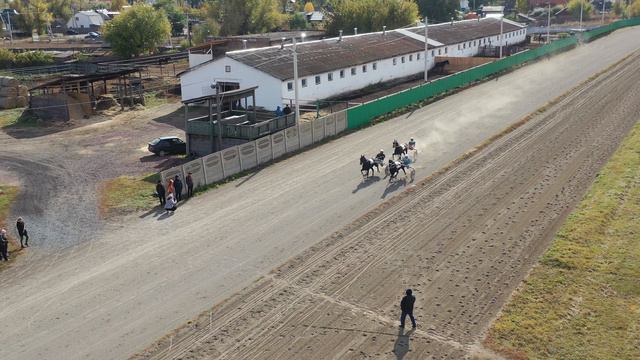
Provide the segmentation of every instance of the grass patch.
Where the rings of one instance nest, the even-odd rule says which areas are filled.
[[[101,187],[100,202],[100,208],[103,216],[120,215],[150,208],[158,204],[158,200],[154,195],[156,181],[160,179],[157,173],[140,176],[121,176],[104,182]]]
[[[536,359],[640,359],[640,124],[637,124],[602,171],[581,203],[568,218],[554,241],[488,332],[484,345],[511,358]]]
[[[11,236],[12,232],[8,225],[7,218],[9,214],[9,211],[18,193],[18,187],[5,185],[0,185],[0,228],[5,228],[9,237],[9,259],[12,260],[15,258],[16,253],[19,249],[19,243]],[[4,269],[8,265],[3,260],[0,264],[0,270]]]
[[[0,128],[6,128],[29,127],[33,127],[38,126],[38,122],[36,117],[31,115],[28,111],[25,111],[26,108],[15,108],[17,109],[12,109],[0,111]]]
[[[166,104],[168,101],[166,97],[163,93],[163,92],[156,91],[152,91],[144,94],[145,103],[145,107],[147,108],[151,108]]]

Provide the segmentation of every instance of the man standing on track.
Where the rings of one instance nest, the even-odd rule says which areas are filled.
[[[20,217],[18,217],[16,225],[18,233],[19,237],[20,235],[20,240],[21,248],[28,247],[28,242],[29,238],[27,230],[25,226],[25,224],[24,220]]]
[[[407,314],[412,322],[412,326],[415,330],[416,326],[416,322],[413,314],[413,310],[415,301],[415,297],[412,294],[412,290],[407,288],[406,295],[402,298],[400,306],[402,313],[400,321],[401,323],[399,327],[404,328],[405,321]]]

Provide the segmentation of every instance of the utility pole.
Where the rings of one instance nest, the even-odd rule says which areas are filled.
[[[299,99],[299,88],[298,81],[299,83],[298,74],[297,51],[297,45],[295,35],[292,40],[293,40],[293,59],[294,81],[294,94],[295,116],[295,122],[298,130],[298,134],[299,146],[301,146],[300,126],[300,122]]]
[[[13,34],[11,22],[11,14],[9,13],[7,13],[8,22],[10,37],[10,44],[13,45]]]
[[[189,12],[187,9],[186,13],[187,27],[187,33],[189,45],[190,47],[192,46],[191,33],[191,25],[189,17]]]
[[[501,17],[500,20],[500,35],[499,54],[499,58],[501,59],[503,56],[503,17]]]
[[[601,19],[601,23],[604,24],[605,5],[606,1],[604,0],[602,0],[602,6]]]
[[[427,82],[428,80],[428,19],[426,15],[425,14],[424,23],[424,27],[425,47],[425,57],[424,55],[425,62],[424,77],[424,81]]]
[[[550,24],[551,6],[550,8],[551,3],[548,3],[548,17],[547,30],[547,34],[546,43],[549,43],[550,41]]]

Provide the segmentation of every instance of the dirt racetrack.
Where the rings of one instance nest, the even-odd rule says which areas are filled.
[[[398,195],[201,316],[196,321],[168,336],[137,358],[170,359],[347,359],[384,358],[393,359],[464,358],[487,353],[478,345],[483,333],[550,241],[568,213],[580,199],[605,163],[640,115],[640,54],[636,52],[620,64],[574,91],[560,102],[457,166]],[[405,332],[398,329],[398,304],[405,288],[415,289],[418,330]]]

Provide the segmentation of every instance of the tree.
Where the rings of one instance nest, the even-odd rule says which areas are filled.
[[[134,5],[109,22],[104,25],[105,38],[111,45],[113,52],[123,57],[138,56],[146,52],[152,52],[170,36],[171,26],[163,10],[154,11],[153,7],[146,5]]]
[[[423,17],[426,16],[430,22],[445,22],[449,21],[453,17],[457,17],[457,11],[459,7],[459,0],[419,0],[417,1],[420,13]]]
[[[307,2],[304,6],[304,12],[307,13],[311,13],[315,11],[315,9],[313,3],[309,2]]]
[[[292,15],[289,21],[289,28],[292,30],[306,30],[309,26],[305,15],[297,12]]]
[[[585,0],[570,0],[567,6],[569,12],[574,15],[575,19],[579,19],[581,10],[581,2],[582,4],[582,16],[585,20],[590,18],[593,11],[593,7],[589,1]]]
[[[128,5],[128,1],[126,0],[112,0],[110,9],[113,11],[120,11],[126,5]]]
[[[53,19],[53,15],[49,10],[49,5],[46,0],[21,0],[19,1],[14,1],[11,5],[20,15],[16,16],[17,27],[25,31],[30,32],[34,30],[41,34],[46,33],[47,26]]]
[[[621,1],[615,1],[613,5],[613,12],[614,12],[616,16],[623,16],[626,10],[626,5]]]
[[[634,0],[634,1],[630,3],[627,7],[627,13],[629,17],[636,17],[640,16],[640,0]]]
[[[69,20],[73,15],[72,2],[71,0],[49,0],[49,10],[52,14],[53,18],[61,19],[65,21],[65,22]]]
[[[384,26],[391,29],[413,24],[418,18],[418,7],[413,1],[407,0],[334,0],[330,4],[332,10],[327,27],[327,34],[336,35],[341,29],[349,33],[352,29],[357,27],[359,32],[381,31]]]
[[[527,13],[529,9],[529,4],[528,0],[516,0],[516,8],[518,12],[525,14],[527,14]]]

